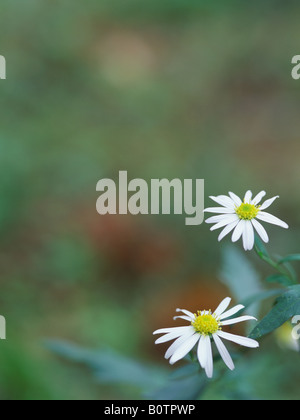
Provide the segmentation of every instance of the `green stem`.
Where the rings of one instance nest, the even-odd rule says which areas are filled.
[[[298,284],[298,282],[291,271],[286,267],[273,260],[268,253],[264,245],[258,237],[259,236],[256,236],[255,241],[255,248],[254,246],[255,251],[259,258],[265,262],[278,272],[280,274],[288,279],[292,285]]]

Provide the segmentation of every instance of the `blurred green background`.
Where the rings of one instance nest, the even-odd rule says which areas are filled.
[[[271,210],[291,225],[289,232],[270,226],[270,250],[279,254],[299,252],[300,204],[299,128],[300,84],[291,78],[291,58],[299,52],[299,2],[294,1],[174,0],[63,0],[1,0],[0,29],[0,53],[7,59],[7,80],[0,83],[0,194],[0,312],[7,319],[7,340],[0,342],[0,399],[105,399],[138,398],[139,394],[120,387],[97,384],[86,369],[60,359],[45,347],[44,339],[59,338],[89,348],[109,348],[129,357],[167,367],[163,357],[163,349],[153,346],[152,330],[173,325],[172,316],[177,306],[196,310],[208,306],[212,307],[231,292],[218,278],[225,244],[219,245],[207,226],[186,227],[182,216],[100,217],[96,212],[96,182],[103,177],[116,178],[119,170],[128,170],[129,178],[205,178],[207,206],[208,197],[233,191],[241,195],[250,187],[255,192],[265,189],[271,197],[278,194],[281,198]],[[300,367],[298,354],[278,344],[278,340],[269,337],[262,345],[259,355],[250,355],[251,379],[244,365],[238,371],[242,378],[237,386],[248,395],[250,384],[253,398],[299,398]],[[230,398],[215,385],[205,397],[210,398]]]

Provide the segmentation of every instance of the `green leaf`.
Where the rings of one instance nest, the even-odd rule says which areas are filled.
[[[291,254],[293,255],[289,255],[285,257],[278,262],[278,264],[284,264],[288,262],[296,261],[300,261],[300,254]]]
[[[298,284],[299,284],[298,280],[298,276],[297,273],[294,268],[290,262],[287,262],[283,263],[284,266],[287,271],[287,274],[293,284],[293,285]],[[278,268],[279,268],[281,264],[278,263]]]
[[[244,308],[230,318],[233,318],[241,316],[247,308],[254,304],[258,304],[262,302],[263,301],[275,296],[281,295],[283,291],[282,289],[275,289],[271,290],[266,290],[262,292],[253,295],[241,301],[241,303],[244,307]]]
[[[48,348],[57,354],[65,358],[85,365],[89,367],[99,383],[108,384],[122,384],[134,386],[144,391],[151,391],[163,385],[166,381],[168,377],[168,371],[156,366],[149,365],[126,357],[117,353],[110,349],[102,350],[90,350],[59,340],[48,340],[46,344]]]
[[[238,314],[242,313],[245,309],[254,303],[257,303],[265,300],[271,297],[280,295],[284,291],[281,289],[275,289],[271,290],[267,290],[260,293],[254,295],[242,301],[242,305],[246,308],[241,311]],[[238,316],[240,315],[235,314],[234,317]]]
[[[125,357],[109,349],[97,351],[83,348],[77,346],[63,341],[55,340],[48,340],[46,344],[48,348],[57,354],[65,358],[88,366],[92,371],[98,382],[102,384],[127,385],[136,387],[140,390],[143,397],[153,400],[187,400],[196,399],[204,389],[207,384],[207,380],[203,372],[199,372],[200,369],[198,364],[189,364],[182,367],[170,375],[168,371],[160,367],[153,365],[144,364],[139,361]]]
[[[271,283],[278,283],[284,286],[289,286],[293,285],[293,283],[290,278],[282,274],[276,274],[269,276],[266,280],[266,282]]]
[[[223,250],[221,272],[220,270],[219,276],[222,282],[229,288],[231,293],[236,300],[240,302],[263,291],[262,289],[260,276],[253,265],[245,255],[235,247],[231,245],[226,245]]]
[[[208,381],[203,373],[199,373],[177,380],[172,380],[170,377],[170,381],[163,387],[156,391],[152,393],[147,394],[147,398],[153,400],[196,400],[202,393],[206,387],[208,383]]]
[[[173,380],[182,379],[188,376],[195,375],[193,374],[199,373],[200,367],[198,362],[194,363],[190,363],[183,366],[171,373],[170,378],[171,379]]]
[[[254,339],[258,339],[272,332],[278,328],[295,315],[300,314],[300,284],[295,286],[289,287],[289,290],[281,295],[276,301],[274,306],[269,313],[254,329],[251,333],[249,337]]]

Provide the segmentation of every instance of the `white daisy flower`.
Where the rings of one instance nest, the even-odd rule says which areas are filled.
[[[255,230],[265,243],[269,243],[269,238],[265,229],[258,220],[276,225],[287,229],[289,227],[285,222],[265,211],[279,196],[274,197],[265,201],[262,205],[258,205],[267,192],[263,191],[252,198],[252,191],[247,191],[243,202],[239,197],[230,191],[228,196],[222,195],[215,197],[212,196],[209,198],[224,207],[218,207],[208,208],[204,210],[205,212],[218,213],[219,215],[211,217],[205,223],[214,224],[211,231],[221,228],[224,228],[220,234],[218,240],[220,241],[233,230],[232,238],[232,242],[237,242],[242,236],[244,249],[249,251],[253,249],[255,239],[254,234]]]
[[[177,309],[176,312],[181,312],[184,314],[173,318],[175,319],[180,318],[190,322],[189,326],[166,328],[157,330],[152,334],[165,334],[156,341],[155,344],[164,343],[176,339],[166,352],[165,358],[169,360],[171,365],[182,359],[197,345],[197,355],[200,365],[205,371],[208,378],[212,378],[213,374],[213,357],[211,340],[213,340],[224,362],[230,370],[234,370],[235,366],[229,353],[221,339],[224,339],[246,347],[253,348],[259,347],[259,343],[252,339],[236,335],[223,331],[223,326],[232,325],[241,322],[251,320],[257,320],[251,316],[242,316],[235,318],[228,319],[244,308],[242,305],[238,305],[227,311],[231,301],[227,296],[213,313],[210,311],[199,311],[195,314],[183,309]]]

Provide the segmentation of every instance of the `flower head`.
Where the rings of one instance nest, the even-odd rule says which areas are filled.
[[[238,305],[229,310],[226,309],[230,306],[231,299],[227,297],[221,303],[215,311],[199,311],[194,314],[192,312],[182,309],[175,310],[184,314],[173,319],[181,318],[189,322],[189,326],[166,328],[157,330],[152,334],[165,334],[155,341],[156,344],[167,342],[176,339],[166,352],[165,358],[168,359],[171,365],[182,359],[197,345],[197,354],[198,360],[202,368],[205,369],[206,374],[210,379],[213,375],[213,367],[212,340],[213,340],[224,362],[230,370],[234,370],[234,364],[228,351],[221,339],[224,339],[249,348],[256,348],[260,346],[255,340],[225,332],[223,326],[232,325],[241,322],[255,319],[254,317],[248,316],[242,316],[235,318],[228,319],[244,308],[242,305]]]
[[[260,203],[266,192],[262,191],[253,198],[250,190],[245,195],[243,202],[235,193],[230,192],[228,196],[221,195],[216,197],[210,196],[211,199],[223,207],[208,208],[203,211],[207,212],[220,214],[206,219],[206,223],[213,224],[212,231],[217,229],[224,228],[218,238],[219,242],[233,230],[232,241],[236,242],[242,237],[245,251],[252,250],[254,246],[254,232],[256,231],[263,241],[267,243],[269,239],[268,235],[265,229],[258,220],[280,226],[287,229],[288,225],[284,222],[271,214],[264,211],[279,197],[277,196],[265,201],[261,206]]]

